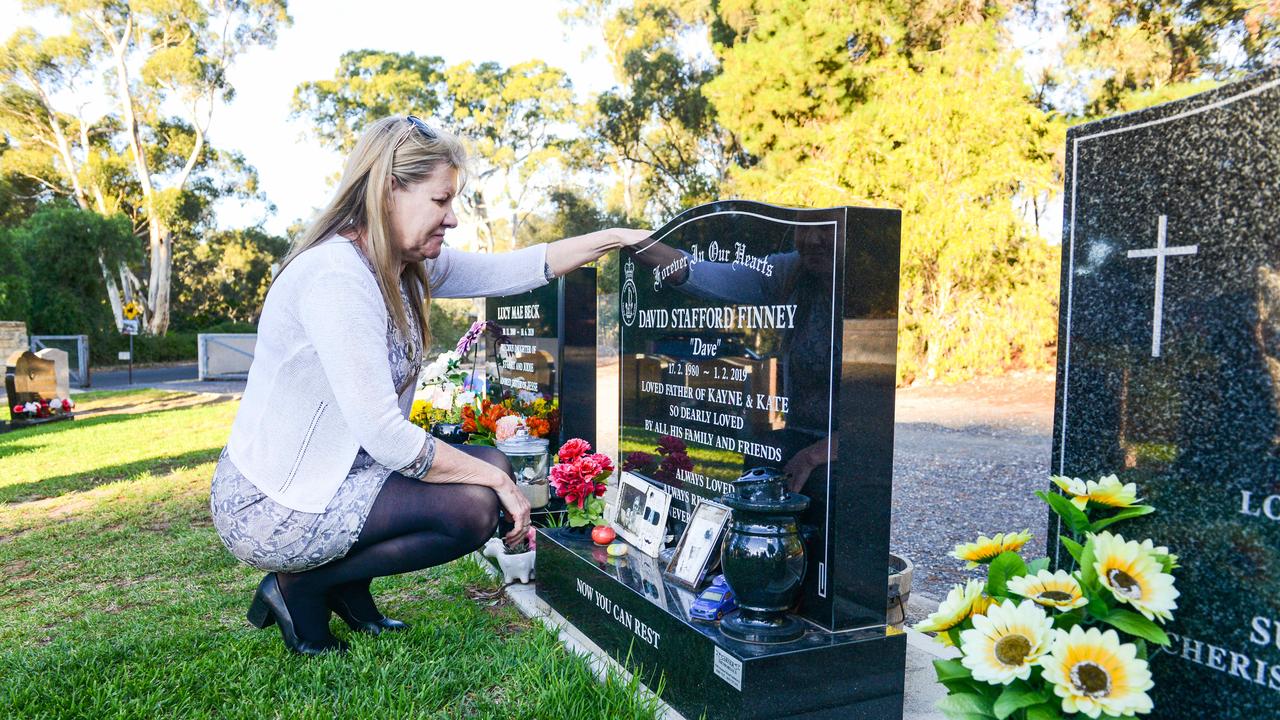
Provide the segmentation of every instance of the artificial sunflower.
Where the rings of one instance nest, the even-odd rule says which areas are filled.
[[[1086,605],[1088,601],[1084,596],[1080,583],[1073,575],[1061,570],[1052,573],[1047,570],[1040,570],[1037,574],[1021,576],[1008,580],[1007,585],[1009,592],[1025,597],[1042,606],[1053,607],[1059,610],[1066,611]]]
[[[1171,611],[1177,608],[1175,600],[1180,593],[1174,586],[1174,577],[1164,572],[1161,562],[1142,544],[1135,541],[1127,541],[1121,536],[1103,532],[1092,537],[1095,558],[1094,567],[1102,584],[1110,590],[1117,600],[1131,605],[1149,619],[1165,621],[1172,619]]]
[[[1079,625],[1068,631],[1056,630],[1050,652],[1040,659],[1044,679],[1053,684],[1055,694],[1061,698],[1063,711],[1067,713],[1081,713],[1095,719],[1102,714],[1118,717],[1150,712],[1154,706],[1146,691],[1154,686],[1146,660],[1137,658],[1135,644],[1121,643],[1116,631],[1110,630],[1101,633],[1096,627],[1085,630]]]
[[[1064,476],[1051,476],[1051,481],[1062,490],[1064,494],[1068,496],[1073,505],[1082,510],[1087,506],[1088,500],[1088,491],[1087,484],[1081,479]]]
[[[954,586],[937,610],[914,628],[921,632],[938,632],[940,639],[945,637],[944,633],[960,624],[970,617],[976,602],[980,602],[984,583],[979,580],[969,580],[966,584]]]
[[[992,537],[980,536],[976,542],[957,545],[953,551],[952,556],[960,560],[968,561],[968,567],[976,567],[980,564],[989,563],[1002,553],[1008,551],[1016,551],[1023,547],[1032,537],[1028,529],[1020,533],[999,533]]]
[[[1124,508],[1131,507],[1138,502],[1136,484],[1132,483],[1122,484],[1116,475],[1112,474],[1104,477],[1097,481],[1087,481],[1088,501],[1100,505],[1112,508]]]
[[[1007,600],[1000,604],[990,607],[985,614],[973,617],[974,627],[960,633],[964,656],[961,663],[972,672],[974,679],[996,685],[1008,685],[1016,679],[1027,680],[1040,657],[1048,651],[1052,640],[1053,622],[1043,610],[1032,602],[1023,602],[1019,604]]]

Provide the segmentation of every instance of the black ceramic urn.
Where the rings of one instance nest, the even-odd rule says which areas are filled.
[[[735,596],[740,609],[725,616],[721,623],[721,631],[730,638],[755,643],[782,643],[798,639],[804,635],[804,623],[786,613],[795,603],[806,569],[805,547],[797,523],[797,516],[809,506],[809,497],[787,491],[788,475],[772,468],[757,468],[749,471],[733,482],[734,492],[721,498],[720,502],[732,509],[732,518],[722,546],[722,571]]]

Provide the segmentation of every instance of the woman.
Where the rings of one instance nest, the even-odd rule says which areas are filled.
[[[452,210],[466,156],[458,139],[411,116],[386,118],[371,125],[349,157],[335,196],[286,257],[265,300],[253,363],[228,443],[217,466],[211,489],[211,509],[216,529],[233,556],[266,572],[249,607],[249,622],[260,628],[276,623],[289,650],[308,655],[347,648],[328,629],[331,610],[355,630],[376,634],[406,626],[381,614],[370,595],[370,579],[439,565],[478,549],[495,531],[501,506],[515,526],[503,538],[512,544],[528,529],[530,509],[501,454],[493,449],[457,448],[438,441],[407,420],[428,334],[425,305],[431,297],[503,296],[535,288],[614,249],[632,245],[648,236],[647,231],[612,229],[497,255],[465,253],[443,247],[444,234],[458,223]]]

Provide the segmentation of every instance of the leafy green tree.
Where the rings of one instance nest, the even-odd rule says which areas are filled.
[[[30,271],[11,230],[0,227],[0,319],[27,321],[30,310]]]
[[[440,112],[442,106],[444,60],[436,56],[419,56],[413,53],[397,53],[365,49],[343,53],[332,79],[304,82],[295,89],[292,104],[292,115],[309,119],[317,137],[327,145],[345,153],[353,148],[362,128],[371,122],[386,116],[413,114],[429,118]]]
[[[724,72],[706,87],[722,118],[760,162],[733,172],[727,187],[733,194],[785,204],[809,206],[860,204],[903,209],[903,229],[899,355],[899,379],[958,377],[1020,365],[1046,369],[1053,360],[1056,325],[1056,250],[1039,237],[1029,219],[1057,186],[1055,154],[1062,145],[1064,126],[1035,105],[1012,53],[1000,44],[1000,8],[991,8],[988,17],[938,11],[927,18],[886,5],[818,0],[804,5],[766,0],[725,2],[720,6],[737,35],[720,49]]]
[[[72,197],[79,206],[107,214],[124,210],[147,238],[148,282],[143,285],[129,267],[121,267],[128,294],[145,289],[143,300],[149,331],[163,334],[169,325],[173,240],[192,208],[194,185],[215,191],[218,182],[210,177],[228,165],[243,169],[243,159],[221,156],[206,141],[214,106],[234,96],[226,74],[234,58],[252,46],[273,44],[278,26],[289,23],[284,0],[161,0],[127,4],[112,0],[26,0],[29,8],[49,11],[71,22],[69,34],[45,39],[31,29],[19,29],[0,51],[0,79],[5,89],[0,108],[6,139],[23,149],[14,159],[24,175],[41,180],[50,194]],[[76,98],[85,87],[106,93],[116,105],[113,114],[100,118],[82,117],[82,108],[59,107],[59,98]],[[118,314],[119,297],[111,271],[101,263],[104,283]],[[182,116],[168,116],[167,108],[182,108]]]
[[[490,251],[501,235],[512,248],[524,241],[524,224],[555,178],[565,142],[563,133],[577,111],[570,82],[564,72],[536,59],[506,67],[496,63],[463,63],[444,69],[441,58],[365,50],[344,54],[331,80],[305,82],[294,91],[293,115],[309,119],[318,138],[340,150],[350,150],[365,125],[393,113],[444,117],[444,124],[459,133],[469,143],[473,174],[463,194],[464,205],[481,223],[481,239]]]
[[[586,140],[591,150],[577,154],[580,164],[592,169],[611,171],[619,178],[618,201],[627,215],[658,222],[688,207],[714,199],[730,167],[750,163],[735,135],[717,122],[716,110],[702,91],[719,70],[714,58],[689,51],[700,38],[707,42],[723,27],[708,0],[640,0],[631,4],[603,0],[579,0],[570,16],[600,25],[619,86],[598,95],[586,124]]]
[[[223,322],[256,323],[273,276],[273,266],[286,255],[290,245],[286,239],[269,235],[255,227],[244,230],[214,232],[201,241],[181,244],[176,250],[174,259],[175,277],[173,310],[175,319],[175,329],[193,331]]]
[[[476,175],[462,197],[482,225],[481,238],[492,251],[498,238],[497,220],[506,219],[509,247],[517,248],[523,224],[558,177],[556,172],[566,143],[563,128],[574,118],[576,109],[571,83],[564,72],[536,59],[506,67],[494,62],[456,64],[445,72],[452,121],[471,142]]]
[[[1,231],[8,236],[0,245],[15,248],[29,268],[28,278],[30,307],[27,317],[30,332],[34,334],[101,334],[116,331],[110,306],[106,300],[103,277],[97,270],[100,257],[112,265],[140,260],[140,249],[134,238],[129,220],[120,214],[109,217],[62,203],[55,203],[44,206],[19,226]]]
[[[1094,116],[1134,109],[1180,97],[1202,88],[1196,81],[1227,79],[1240,73],[1261,69],[1280,61],[1280,3],[1251,0],[1065,0],[1065,18],[1070,31],[1069,74],[1066,83],[1080,88],[1085,100],[1085,113]]]

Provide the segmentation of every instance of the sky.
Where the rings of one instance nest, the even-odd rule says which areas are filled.
[[[352,3],[329,0],[300,0],[289,3],[294,25],[281,31],[274,48],[257,48],[239,57],[229,73],[236,99],[215,109],[208,139],[217,147],[240,152],[258,171],[261,188],[277,209],[272,216],[261,203],[222,202],[217,209],[219,227],[231,228],[262,224],[267,231],[282,234],[293,221],[309,218],[328,198],[331,177],[340,170],[342,158],[307,135],[306,121],[289,119],[289,106],[295,87],[304,81],[331,78],[343,52],[366,48],[442,56],[447,63],[495,61],[506,65],[537,58],[566,71],[580,94],[599,92],[616,84],[595,28],[579,25],[568,28],[558,17],[564,4],[558,0],[470,0],[466,2],[367,0]],[[13,26],[32,24],[43,31],[57,30],[44,19],[24,12],[18,0],[0,0],[0,17],[17,18]],[[464,222],[456,231],[461,240],[475,233]]]

